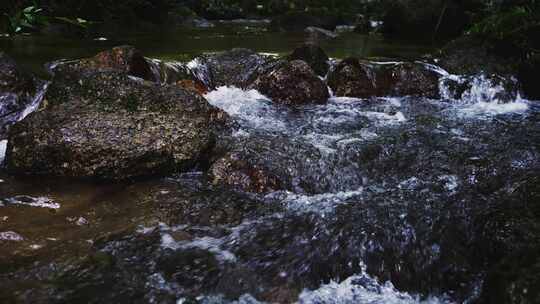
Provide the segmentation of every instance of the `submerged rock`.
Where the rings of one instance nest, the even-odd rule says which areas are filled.
[[[439,96],[439,74],[420,63],[407,62],[387,63],[375,63],[354,58],[347,58],[334,67],[328,76],[328,84],[337,96],[365,98],[375,96],[417,96],[435,98]]]
[[[20,118],[26,108],[28,108],[38,97],[37,95],[44,85],[44,82],[38,80],[31,75],[21,70],[14,60],[4,53],[0,51],[0,140],[4,139],[7,135],[10,126]]]
[[[289,60],[302,60],[309,64],[316,74],[320,76],[324,76],[327,74],[329,67],[329,59],[323,49],[316,45],[312,44],[306,44],[302,46],[295,49],[287,58]]]
[[[328,90],[325,83],[318,77],[306,62],[299,60],[293,60],[293,61],[281,64],[276,69],[269,73],[263,75],[254,82],[251,87],[272,98],[274,102],[290,105],[296,105],[308,103],[325,103],[329,97]]]
[[[205,158],[214,141],[214,128],[226,119],[226,114],[210,105],[197,93],[175,86],[163,86],[138,80],[118,71],[99,71],[69,66],[58,67],[41,109],[16,125],[10,134],[6,160],[8,169],[13,173],[24,174],[44,174],[60,176],[97,178],[104,179],[122,179],[154,175],[162,175],[189,169],[205,164]]]
[[[291,12],[276,17],[271,21],[270,28],[276,31],[295,31],[299,32],[302,31],[308,27],[318,27],[329,31],[333,31],[340,22],[339,18],[332,16],[328,14],[321,15],[308,12]]]
[[[336,33],[322,28],[310,26],[305,29],[305,31],[308,35],[308,40],[313,41],[318,41],[328,39],[334,39],[338,37],[338,33],[337,35]]]

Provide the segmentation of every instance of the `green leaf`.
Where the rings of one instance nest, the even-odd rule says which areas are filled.
[[[23,11],[25,13],[29,13],[33,11],[35,7],[33,6],[28,6],[30,7],[26,7]]]
[[[29,28],[34,28],[34,26],[26,21],[27,20],[21,20],[20,25],[21,26]]]
[[[35,19],[35,16],[31,14],[24,14],[25,19],[30,23],[34,23]]]

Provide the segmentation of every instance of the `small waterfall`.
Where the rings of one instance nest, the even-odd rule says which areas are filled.
[[[33,112],[37,110],[41,103],[44,97],[47,90],[48,85],[49,87],[49,82],[45,82],[38,91],[28,106],[23,111],[18,118],[17,121],[20,121]]]
[[[11,111],[4,115],[0,117],[0,131],[7,131],[9,127],[18,121],[22,120],[30,114],[38,109],[46,93],[49,82],[41,82],[37,90],[37,93],[32,97],[28,103],[17,99],[17,96],[13,96],[13,94],[7,94],[0,97],[0,113],[4,112],[2,108],[9,105],[9,103],[3,103],[2,100],[7,98],[13,100],[13,102],[19,102],[27,105],[21,111],[20,107],[17,111]],[[0,165],[4,162],[7,145],[7,140],[0,140]],[[0,134],[0,139],[2,138],[2,134]]]
[[[211,73],[207,65],[200,60],[202,59],[196,58],[186,64],[186,66],[196,78],[202,82],[207,88],[213,88],[212,84]]]
[[[7,140],[4,140],[0,141],[0,165],[2,164],[5,158],[5,156],[7,145]]]
[[[440,67],[432,64],[421,63],[427,68],[439,74],[440,76],[439,87],[441,99],[459,101],[466,104],[494,102],[499,103],[504,103],[521,101],[518,80],[514,77],[505,77],[497,75],[488,75],[483,73],[475,75],[459,75],[451,74]]]

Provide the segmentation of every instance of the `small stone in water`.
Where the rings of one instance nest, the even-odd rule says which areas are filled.
[[[89,225],[87,224],[89,224],[88,220],[83,217],[79,217],[79,218],[76,223],[78,227],[79,226]]]

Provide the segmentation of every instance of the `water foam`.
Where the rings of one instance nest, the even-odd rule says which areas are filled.
[[[524,113],[529,109],[529,105],[527,101],[518,99],[517,101],[506,103],[501,103],[497,101],[485,102],[478,102],[471,105],[465,107],[460,110],[461,114],[466,116],[477,115],[497,115],[513,113]]]
[[[407,293],[398,291],[391,282],[381,284],[366,274],[360,274],[348,278],[341,283],[333,282],[323,285],[318,289],[313,291],[305,290],[300,294],[298,302],[300,304],[388,304],[433,304],[452,303],[449,301],[433,297],[423,300],[417,296],[413,296]]]
[[[4,232],[0,232],[0,241],[12,241],[16,242],[23,241],[24,239],[21,235],[15,232],[11,231],[8,231]]]
[[[20,195],[22,196],[17,196],[0,200],[3,203],[7,205],[22,205],[26,206],[43,208],[54,209],[60,209],[60,204],[53,201],[49,198],[45,197],[35,197]]]
[[[433,297],[428,297],[424,299],[418,296],[414,296],[396,289],[390,281],[382,284],[375,279],[364,273],[352,276],[340,283],[333,281],[327,284],[321,285],[317,290],[303,290],[295,303],[300,304],[449,304],[454,303],[445,298]],[[236,300],[228,300],[222,295],[205,295],[197,297],[198,302],[206,304],[263,304],[250,294],[244,294]],[[185,298],[179,298],[176,303],[179,304],[185,304],[188,300]]]
[[[239,119],[242,124],[249,127],[259,129],[264,129],[270,131],[284,131],[287,129],[284,121],[278,119],[279,114],[276,109],[271,103],[270,99],[260,93],[256,90],[243,90],[239,88],[222,86],[206,94],[205,97],[211,104],[223,110],[233,117]]]
[[[337,205],[345,203],[349,199],[353,198],[362,194],[364,190],[362,187],[351,191],[344,191],[333,193],[328,193],[313,195],[307,195],[297,194],[292,192],[276,193],[269,194],[266,198],[271,198],[285,194],[285,196],[282,201],[283,203],[289,210],[302,213],[315,212],[324,215],[332,212]]]
[[[0,142],[0,165],[2,164],[5,158],[7,146],[7,140],[3,140],[1,141]]]
[[[219,247],[224,243],[224,240],[210,237],[206,237],[196,238],[190,241],[176,241],[170,234],[166,233],[162,235],[161,242],[161,247],[176,250],[183,249],[183,250],[195,248],[205,250],[214,254],[217,259],[223,262],[235,262],[236,258],[234,254],[227,250],[224,250]]]

